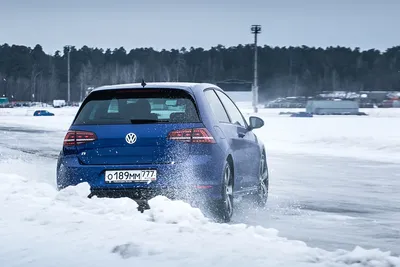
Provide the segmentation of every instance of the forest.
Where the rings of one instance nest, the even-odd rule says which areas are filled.
[[[253,79],[254,45],[250,44],[231,47],[219,45],[207,50],[202,48],[186,48],[157,51],[151,48],[134,48],[129,51],[122,47],[114,49],[103,49],[84,46],[80,48],[67,46],[51,55],[44,52],[42,46],[38,44],[33,48],[21,45],[2,44],[0,48],[0,96],[5,96],[14,101],[34,101],[49,102],[55,99],[67,99],[68,69],[68,53],[70,58],[70,73],[71,101],[80,101],[85,95],[87,88],[108,84],[140,82],[143,78],[146,82],[161,81],[182,81],[215,83],[227,80],[239,80],[251,82]],[[331,91],[342,90],[347,91],[378,90],[400,90],[400,46],[389,48],[385,51],[373,50],[362,51],[358,48],[335,47],[319,48],[303,46],[299,47],[271,47],[266,45],[258,48],[258,66],[260,101],[285,96],[311,96],[322,91]]]

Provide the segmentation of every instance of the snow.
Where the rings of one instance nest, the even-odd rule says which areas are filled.
[[[146,264],[146,266],[263,266],[309,266],[315,264],[321,266],[400,266],[400,259],[378,250],[367,250],[357,247],[352,251],[339,250],[331,252],[309,247],[304,242],[288,240],[278,236],[277,230],[238,224],[232,225],[212,223],[199,210],[179,201],[172,201],[160,196],[151,200],[152,209],[142,214],[137,211],[135,202],[128,199],[88,199],[89,185],[84,183],[58,192],[51,185],[13,174],[0,174],[0,200],[3,204],[0,208],[2,216],[0,222],[0,236],[3,247],[0,253],[0,266],[110,266],[124,266]]]
[[[396,191],[398,180],[388,181],[379,172],[383,172],[385,166],[375,165],[359,167],[357,160],[371,160],[375,162],[400,163],[400,137],[395,129],[400,117],[400,109],[380,109],[362,110],[370,115],[366,117],[346,116],[317,116],[313,118],[294,118],[277,115],[283,110],[262,108],[258,114],[253,114],[248,104],[244,110],[247,116],[254,115],[262,117],[266,122],[265,127],[256,131],[267,147],[271,160],[271,194],[268,210],[241,211],[232,224],[217,224],[205,217],[200,210],[180,201],[172,201],[161,196],[151,199],[151,209],[142,214],[137,211],[135,202],[128,199],[88,199],[89,188],[86,183],[57,192],[54,184],[55,160],[65,133],[76,112],[76,108],[47,109],[57,115],[53,117],[33,117],[31,108],[0,109],[0,206],[0,266],[58,266],[138,266],[143,263],[149,266],[299,266],[400,266],[400,258],[381,248],[386,242],[378,243],[371,233],[381,234],[383,226],[396,228],[400,219],[396,209],[400,200]],[[326,243],[337,242],[335,235],[339,238],[352,238],[350,244],[370,242],[375,249],[366,249],[356,245],[349,249],[326,250],[308,245],[313,237],[326,238]],[[351,209],[352,201],[362,203],[364,210],[375,209],[371,216],[381,212],[379,219],[358,217],[352,213],[324,213],[323,209]],[[26,134],[25,129],[47,130],[45,140]],[[301,238],[304,242],[283,237],[290,234],[289,227],[296,233],[306,233]],[[339,175],[338,179],[316,180],[336,171]],[[303,204],[295,208],[282,205],[295,199]],[[346,231],[354,232],[367,227],[366,232],[358,232],[359,237],[345,236]],[[352,164],[353,168],[339,171],[338,167]],[[314,172],[306,176],[306,169],[313,164]],[[22,131],[9,132],[9,127],[16,127]],[[365,179],[355,179],[363,170]],[[394,165],[388,165],[390,169],[386,173],[395,172]],[[376,187],[374,191],[367,191],[371,183]],[[328,156],[315,159],[311,162],[307,157]],[[355,181],[346,181],[347,177],[345,171]],[[368,220],[373,220],[377,228],[373,228]],[[334,201],[325,203],[327,196]],[[326,161],[334,161],[331,166]],[[395,241],[393,248],[398,248]],[[266,217],[265,212],[273,218]],[[340,188],[333,191],[327,189]]]

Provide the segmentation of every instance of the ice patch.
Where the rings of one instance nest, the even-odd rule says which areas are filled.
[[[399,258],[390,257],[390,252],[383,252],[377,249],[366,250],[359,247],[356,247],[353,251],[347,252],[349,251],[340,250],[330,253],[329,258],[327,255],[323,255],[322,254],[320,258],[316,257],[316,262],[325,263],[331,264],[331,266],[339,266],[344,265],[349,266],[372,267],[380,266],[385,267],[391,267],[400,266],[400,262]]]

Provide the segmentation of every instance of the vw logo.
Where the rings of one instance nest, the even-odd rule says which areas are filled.
[[[136,142],[137,141],[137,137],[136,134],[132,133],[128,133],[125,138],[125,139],[128,144],[132,144]]]

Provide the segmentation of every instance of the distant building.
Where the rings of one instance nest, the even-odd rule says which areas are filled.
[[[232,80],[228,80],[217,82],[216,85],[225,91],[225,92],[233,101],[237,103],[240,102],[252,102],[252,82],[242,80],[230,79]]]
[[[252,92],[239,92],[229,91],[225,91],[228,96],[235,102],[252,102]]]
[[[357,101],[343,100],[336,101],[324,100],[311,100],[313,101],[308,101],[306,107],[306,112],[319,115],[325,115],[346,114],[354,114],[359,112],[359,105]]]

